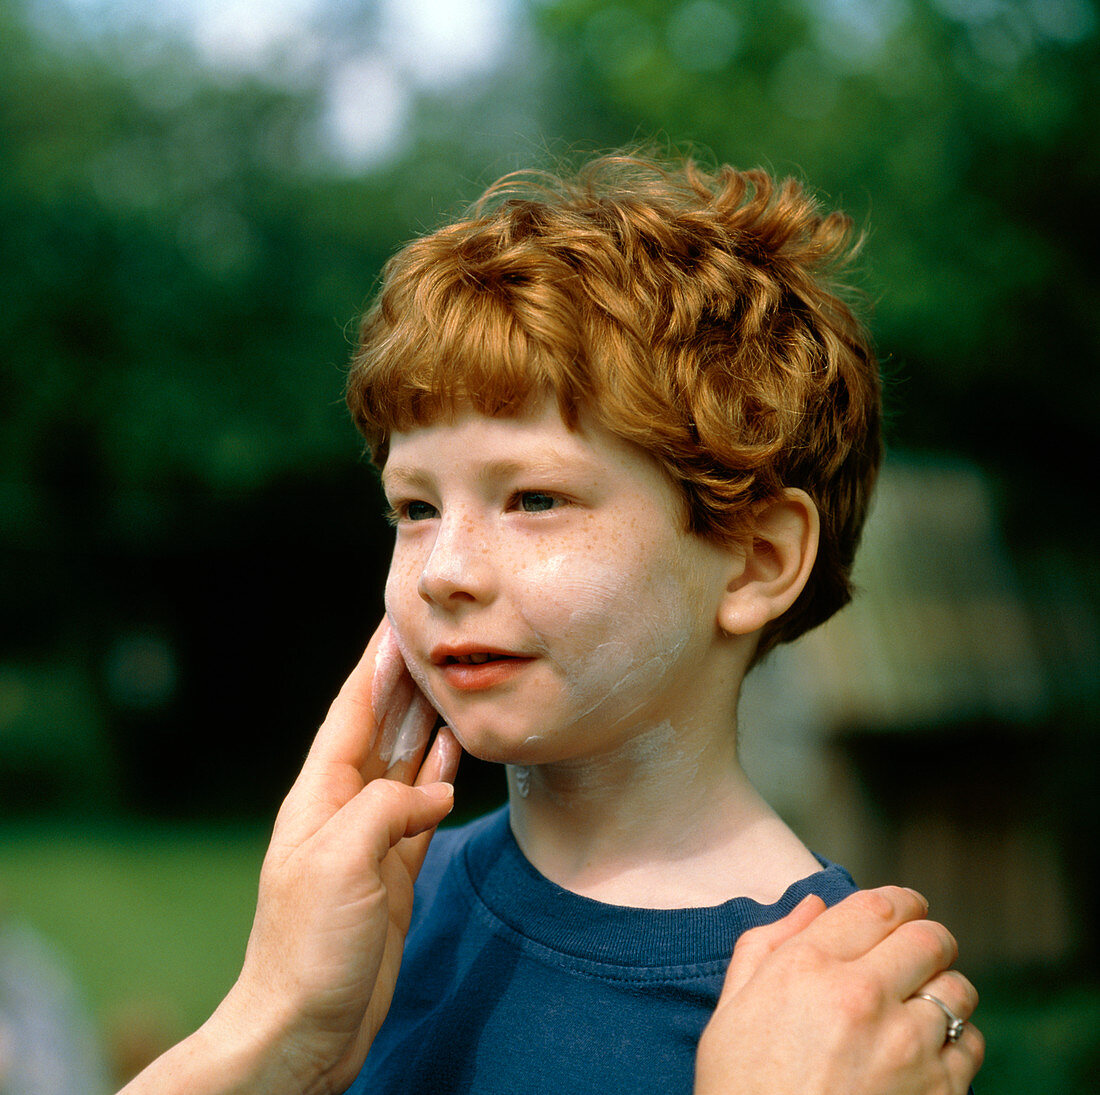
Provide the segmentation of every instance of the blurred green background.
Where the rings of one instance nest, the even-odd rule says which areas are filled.
[[[1094,472],[1100,401],[1096,267],[1100,16],[1093,0],[459,0],[240,0],[159,6],[110,0],[0,0],[0,900],[66,953],[100,1023],[115,1036],[136,1005],[169,1037],[199,1023],[231,981],[242,952],[267,826],[333,693],[374,626],[389,543],[374,484],[341,404],[342,375],[356,321],[385,259],[403,240],[441,223],[502,172],[640,140],[805,179],[869,233],[859,279],[888,376],[889,442],[896,451],[965,459],[990,485],[1021,600],[1038,619],[1059,604],[1059,636],[1043,649],[1048,702],[1026,741],[1026,782],[1063,850],[1073,898],[1074,944],[1049,963],[988,963],[983,1011],[991,1048],[982,1091],[1095,1091],[1100,1081],[1095,859],[1097,565]],[[471,763],[461,790],[467,813],[501,797],[499,774]]]

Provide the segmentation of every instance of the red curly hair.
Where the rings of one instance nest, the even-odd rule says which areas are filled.
[[[428,423],[466,403],[489,415],[517,414],[534,398],[553,393],[567,425],[575,428],[582,409],[607,429],[653,456],[682,490],[690,531],[728,545],[752,534],[752,512],[789,486],[806,490],[821,512],[821,543],[811,577],[795,605],[762,634],[757,659],[777,642],[789,641],[825,620],[851,599],[850,572],[882,453],[880,378],[869,337],[833,284],[834,275],[853,253],[850,220],[836,211],[825,216],[796,180],[776,182],[763,171],[705,170],[691,162],[677,166],[624,154],[595,159],[570,178],[518,173],[491,185],[468,217],[409,243],[386,264],[379,293],[363,320],[347,386],[347,404],[379,467],[385,463],[389,432]]]

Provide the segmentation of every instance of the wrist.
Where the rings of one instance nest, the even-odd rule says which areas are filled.
[[[257,1001],[238,982],[206,1023],[192,1036],[205,1058],[221,1062],[224,1077],[231,1082],[216,1090],[220,1095],[261,1095],[325,1095],[330,1090],[325,1081],[328,1070],[316,1055],[306,1052],[299,1034],[297,1013],[271,1010],[268,993],[263,1001]]]
[[[271,1056],[264,1053],[263,1047],[254,1040],[240,1041],[228,1037],[209,1022],[163,1054],[128,1084],[118,1095],[262,1095],[299,1094],[291,1085],[280,1081]]]
[[[247,1008],[237,985],[213,1014],[199,1029],[161,1056],[125,1087],[118,1095],[316,1095],[328,1092],[323,1069],[312,1067],[305,1054],[295,1051],[292,1024],[273,1017],[264,1018],[261,1011]]]

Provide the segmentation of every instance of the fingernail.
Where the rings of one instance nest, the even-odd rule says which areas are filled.
[[[436,782],[434,783],[425,785],[421,789],[423,793],[434,799],[442,800],[452,798],[454,793],[454,788],[451,783],[443,782]]]

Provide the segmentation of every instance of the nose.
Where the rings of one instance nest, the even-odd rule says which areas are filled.
[[[452,607],[464,603],[488,602],[492,598],[493,590],[492,569],[488,547],[484,536],[470,520],[459,517],[444,517],[439,523],[437,534],[419,575],[417,587],[420,597],[427,602],[442,607]]]

